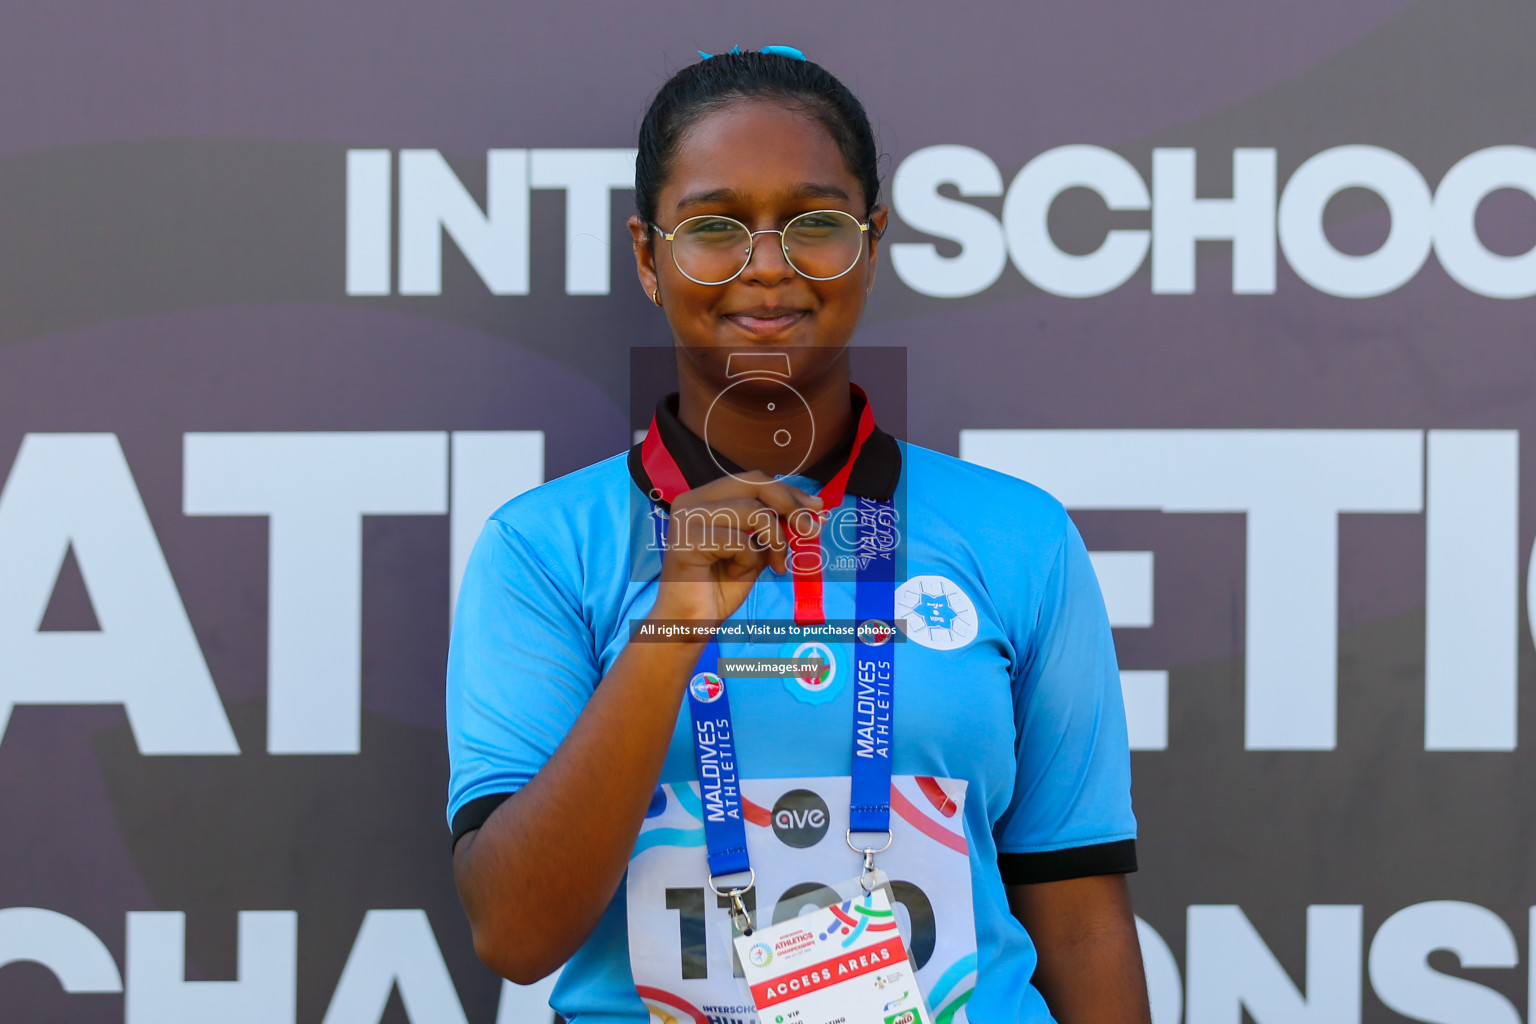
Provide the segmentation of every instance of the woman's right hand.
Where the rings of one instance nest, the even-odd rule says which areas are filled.
[[[815,536],[821,527],[822,499],[781,481],[758,469],[734,476],[728,475],[682,494],[671,504],[666,546],[653,618],[702,620],[718,625],[740,608],[765,565],[781,575],[789,571],[788,528],[804,536]]]

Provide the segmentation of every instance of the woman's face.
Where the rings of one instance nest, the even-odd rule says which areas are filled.
[[[876,268],[877,248],[874,237],[885,225],[888,210],[882,206],[872,211],[863,254],[850,272],[827,282],[806,279],[786,263],[778,234],[757,234],[750,263],[736,278],[722,285],[701,285],[682,275],[672,259],[668,242],[636,217],[630,219],[640,279],[648,294],[657,288],[676,341],[697,362],[717,363],[707,353],[761,347],[789,350],[793,378],[812,379],[837,358],[857,327]],[[728,216],[756,231],[781,228],[794,215],[820,209],[842,210],[864,221],[866,199],[826,127],[810,114],[782,101],[743,99],[704,116],[682,137],[671,161],[670,175],[657,196],[656,226],[669,232],[685,219],[707,213]],[[719,375],[720,366],[699,366],[710,378]]]

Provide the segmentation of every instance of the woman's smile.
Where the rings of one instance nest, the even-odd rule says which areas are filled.
[[[758,305],[722,314],[722,319],[732,323],[753,339],[781,338],[808,318],[807,310],[775,305]]]
[[[830,354],[847,345],[860,319],[878,259],[875,241],[887,215],[884,206],[871,205],[827,128],[795,102],[751,98],[711,111],[692,124],[670,159],[670,175],[657,197],[654,224],[638,217],[631,220],[643,286],[666,311],[677,345],[689,353],[769,344],[824,349]],[[858,231],[856,259],[842,274],[828,267],[829,278],[798,273],[786,254],[783,230],[795,219],[817,211],[830,211],[871,228]],[[751,242],[734,253],[750,252],[745,265],[718,285],[699,281],[726,278],[736,267],[726,258],[717,266],[698,263],[699,249],[684,252],[684,267],[678,266],[676,244],[665,237],[691,221],[694,231],[677,237],[701,246],[724,225],[736,224],[751,233]],[[684,365],[680,387],[686,422],[730,382],[698,365]],[[831,358],[794,361],[796,387],[818,387],[846,405],[846,381],[812,381],[806,374],[842,373]],[[829,224],[803,220],[797,244],[813,247]]]

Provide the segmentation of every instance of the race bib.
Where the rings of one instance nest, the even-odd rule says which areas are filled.
[[[758,1024],[741,961],[732,946],[728,903],[709,889],[702,808],[696,782],[659,786],[636,844],[627,875],[627,925],[633,977],[654,1024]],[[896,775],[892,785],[891,846],[877,857],[877,866],[890,881],[880,889],[892,910],[918,985],[937,1024],[966,1024],[965,1006],[975,981],[976,945],[969,856],[964,824],[965,781]],[[836,888],[859,873],[863,859],[846,845],[850,782],[846,778],[742,779],[743,810],[756,885],[745,897],[758,929],[844,902]]]

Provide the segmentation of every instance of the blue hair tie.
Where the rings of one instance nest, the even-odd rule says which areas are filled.
[[[798,60],[805,61],[806,57],[800,49],[781,45],[769,45],[761,48],[760,53],[772,54]],[[742,52],[739,46],[734,46],[727,55],[738,55]],[[702,59],[710,59],[715,55],[701,51],[697,51]]]

